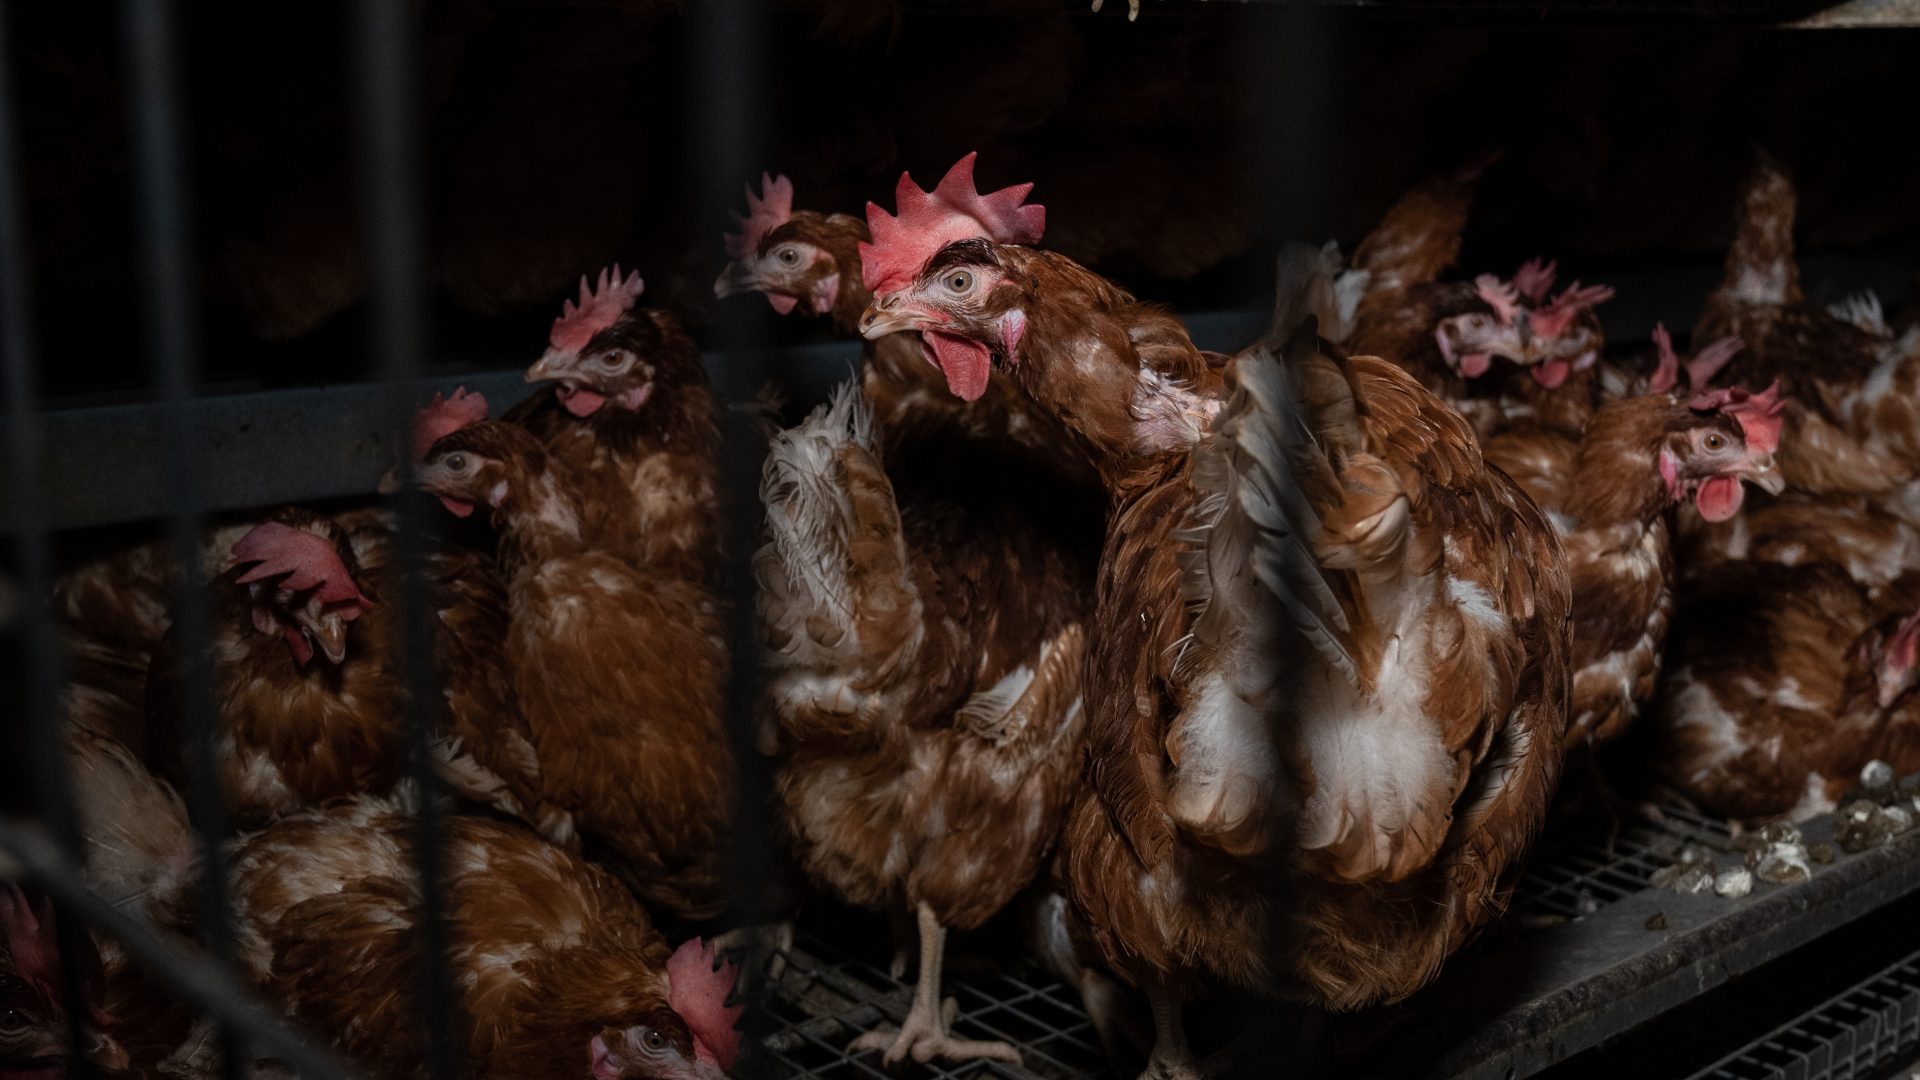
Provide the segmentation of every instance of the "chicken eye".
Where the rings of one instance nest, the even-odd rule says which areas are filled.
[[[631,359],[630,355],[623,350],[614,350],[601,354],[597,359],[597,363],[602,367],[610,371],[618,370],[624,367]]]
[[[443,465],[451,472],[465,472],[470,462],[463,453],[453,453],[443,459]]]
[[[783,247],[776,252],[776,257],[783,265],[791,267],[798,265],[800,258],[798,250],[792,247]]]
[[[26,1017],[19,1011],[12,1008],[0,1013],[0,1030],[20,1030],[28,1026]]]
[[[644,1047],[651,1051],[662,1051],[668,1046],[668,1038],[657,1029],[647,1028],[642,1033],[641,1040]]]
[[[1716,432],[1707,434],[1703,440],[1704,447],[1709,451],[1718,451],[1725,448],[1728,444],[1727,438],[1722,434]]]
[[[952,273],[945,279],[944,284],[948,291],[957,294],[963,294],[970,290],[974,280],[971,273],[963,270]]]

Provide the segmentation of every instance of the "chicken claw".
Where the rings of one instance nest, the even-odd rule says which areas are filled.
[[[886,1027],[873,1030],[855,1039],[849,1046],[850,1052],[882,1051],[882,1064],[891,1068],[910,1057],[916,1062],[924,1064],[938,1058],[945,1061],[993,1060],[1019,1066],[1023,1063],[1018,1050],[1007,1042],[953,1039],[947,1029],[958,1012],[957,1001],[952,998],[945,999],[935,1016],[928,1015],[935,1010],[922,1007],[921,998],[917,998],[905,1022],[900,1028]]]
[[[879,1028],[857,1037],[849,1046],[850,1052],[881,1051],[883,1065],[891,1067],[910,1057],[922,1065],[938,1057],[944,1061],[993,1060],[1018,1066],[1022,1064],[1021,1054],[1007,1042],[953,1039],[948,1032],[959,1011],[956,1000],[939,998],[945,931],[930,908],[923,904],[917,908],[921,958],[912,1006],[902,1026]]]

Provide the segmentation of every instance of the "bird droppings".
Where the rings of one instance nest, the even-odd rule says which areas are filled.
[[[1885,843],[1893,837],[1911,831],[1919,818],[1913,809],[1901,802],[1885,806],[1863,797],[1848,803],[1836,815],[1836,839],[1841,849],[1849,853],[1857,853]]]
[[[1798,843],[1776,842],[1768,845],[1764,851],[1747,853],[1747,865],[1756,877],[1771,884],[1794,884],[1808,880],[1812,875],[1807,849]]]
[[[1837,856],[1835,850],[1831,844],[1820,843],[1810,846],[1808,850],[1810,859],[1814,864],[1827,865],[1832,864]]]
[[[1644,928],[1650,931],[1663,931],[1669,928],[1669,923],[1664,913],[1654,913],[1644,922]]]
[[[1666,888],[1685,895],[1703,895],[1713,890],[1715,878],[1715,866],[1710,862],[1688,864],[1683,862],[1670,865],[1655,871],[1650,879],[1653,887]]]
[[[1869,793],[1881,792],[1892,793],[1895,782],[1895,771],[1887,761],[1877,759],[1865,764],[1860,774],[1860,783],[1862,788]]]
[[[1735,899],[1746,896],[1751,892],[1754,882],[1753,873],[1744,867],[1736,867],[1723,872],[1716,876],[1713,883],[1714,892],[1723,898]]]
[[[1759,832],[1760,838],[1771,844],[1801,844],[1802,834],[1797,826],[1786,822],[1773,822],[1763,827]]]
[[[1576,907],[1577,917],[1584,917],[1593,914],[1599,910],[1599,903],[1589,890],[1581,889],[1576,900]]]

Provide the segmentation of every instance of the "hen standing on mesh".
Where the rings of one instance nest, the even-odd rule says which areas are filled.
[[[1092,456],[1115,503],[1101,564],[1086,680],[1094,795],[1079,802],[1062,837],[1070,898],[1110,964],[1149,992],[1159,1034],[1149,1074],[1194,1076],[1179,1011],[1184,998],[1209,981],[1282,992],[1339,1009],[1405,996],[1430,980],[1450,953],[1499,913],[1559,777],[1567,704],[1568,588],[1553,528],[1515,484],[1485,464],[1468,424],[1400,369],[1374,357],[1342,358],[1307,330],[1236,359],[1224,378],[1173,318],[1053,253],[908,227],[893,239],[906,272],[884,284],[862,321],[868,335],[917,331],[957,394],[978,394],[995,366],[1072,429]],[[1286,334],[1331,298],[1320,252],[1290,253],[1276,323]]]
[[[948,398],[911,335],[873,342],[864,371],[865,394],[849,385],[800,426],[775,438],[763,479],[768,539],[756,558],[779,761],[777,787],[792,844],[809,875],[854,904],[913,915],[920,935],[920,967],[912,1010],[900,1031],[872,1031],[854,1046],[884,1051],[885,1061],[984,1058],[1018,1061],[1011,1045],[952,1038],[950,1006],[939,999],[945,934],[976,927],[1009,903],[1044,867],[1081,765],[1083,626],[1100,505],[1074,473],[1085,460],[1044,445],[1049,417]],[[781,312],[802,303],[851,330],[871,291],[899,274],[876,218],[873,244],[857,219],[791,211],[791,188],[769,179],[728,250],[736,259],[715,290],[763,289]],[[969,156],[929,194],[901,178],[902,213],[956,235],[1037,239],[1043,223],[1038,207],[1017,209],[1024,188],[981,198],[974,189]],[[1017,390],[981,384],[974,392],[1017,406]]]

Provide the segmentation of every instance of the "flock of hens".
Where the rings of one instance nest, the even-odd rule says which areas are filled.
[[[1220,1065],[1188,1048],[1182,1006],[1226,990],[1346,1010],[1410,995],[1502,909],[1562,782],[1588,777],[1595,749],[1639,724],[1670,794],[1748,825],[1830,810],[1870,759],[1920,770],[1920,511],[1909,494],[1920,455],[1920,324],[1887,320],[1871,297],[1823,310],[1803,300],[1791,243],[1796,194],[1782,169],[1761,158],[1743,190],[1726,274],[1682,355],[1662,328],[1652,363],[1610,360],[1595,311],[1612,290],[1560,282],[1551,262],[1466,279],[1453,272],[1478,175],[1470,169],[1411,190],[1352,254],[1295,244],[1282,252],[1272,332],[1234,357],[1197,349],[1177,317],[1041,246],[1046,214],[1022,185],[980,195],[970,154],[928,192],[903,175],[890,213],[800,210],[784,177],[752,189],[715,293],[750,294],[866,342],[863,372],[797,426],[774,433],[762,478],[765,525],[753,558],[766,677],[758,731],[779,847],[812,890],[893,916],[896,974],[918,956],[914,1004],[903,1025],[858,1036],[887,1062],[1019,1058],[1013,1046],[958,1038],[941,992],[944,938],[1018,905],[1040,958],[1077,988],[1116,1055],[1137,1039],[1152,1078],[1195,1078]],[[375,1077],[420,1075],[425,1055],[413,983],[423,899],[414,870],[414,804],[445,801],[444,899],[465,1069],[474,1077],[713,1080],[743,1058],[734,945],[781,939],[780,927],[729,925],[736,757],[722,722],[728,672],[716,407],[693,339],[616,267],[568,302],[527,379],[549,387],[497,418],[465,391],[423,406],[391,481],[430,493],[457,520],[421,563],[432,624],[438,793],[406,780],[399,556],[390,511],[280,509],[208,531],[200,565],[212,614],[210,657],[179,655],[163,548],[137,546],[73,570],[53,598],[73,655],[67,735],[93,887],[187,941],[202,932],[178,687],[210,663],[217,723],[210,758],[238,837],[227,846],[240,979]],[[82,1052],[110,1073],[209,1077],[227,1068],[210,1027],[103,937],[86,956]],[[56,918],[43,896],[1,884],[0,1076],[58,1080],[70,1062]]]

